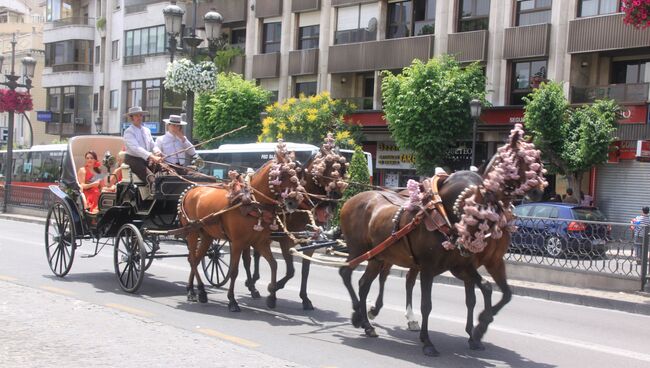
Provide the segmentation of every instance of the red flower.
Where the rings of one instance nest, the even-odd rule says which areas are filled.
[[[28,92],[24,93],[13,90],[5,89],[0,89],[0,112],[7,112],[12,111],[18,113],[24,113],[25,111],[29,111],[33,109],[33,105],[32,101],[31,96]]]
[[[646,21],[650,13],[650,0],[621,0],[621,9],[625,14],[623,21],[626,24],[632,25],[637,28],[644,29],[650,26],[650,22]]]

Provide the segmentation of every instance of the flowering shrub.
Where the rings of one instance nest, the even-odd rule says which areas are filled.
[[[650,0],[621,0],[621,11],[625,12],[624,23],[629,24],[641,29],[645,29],[646,27],[650,27]]]
[[[7,112],[12,111],[18,113],[24,113],[25,111],[29,111],[33,109],[33,106],[31,96],[28,92],[22,93],[14,90],[4,89],[0,89],[0,112]]]
[[[216,88],[216,66],[211,62],[205,61],[195,64],[187,59],[181,59],[168,64],[166,72],[166,77],[164,83],[165,88],[169,89],[177,93],[184,93],[188,91],[192,91],[198,94],[215,90]]]

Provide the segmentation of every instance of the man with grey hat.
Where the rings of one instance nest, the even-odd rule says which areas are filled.
[[[124,159],[124,163],[130,166],[132,172],[136,174],[141,180],[146,180],[151,186],[154,180],[153,172],[149,168],[149,163],[156,164],[162,162],[161,151],[155,145],[150,129],[142,125],[143,119],[148,112],[143,110],[140,106],[130,107],[125,115],[131,122],[131,126],[126,129],[123,136],[126,147],[126,154]]]
[[[178,166],[186,166],[188,162],[186,160],[186,154],[192,157],[196,156],[196,151],[191,143],[184,134],[183,127],[188,123],[182,120],[181,115],[170,115],[168,119],[162,119],[166,124],[167,131],[166,131],[165,135],[158,137],[155,144],[158,149],[162,152],[165,162],[174,165],[174,169],[180,174],[184,174],[187,172]]]

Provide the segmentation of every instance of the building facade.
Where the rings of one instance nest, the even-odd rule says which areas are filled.
[[[235,58],[230,68],[270,91],[280,101],[293,96],[329,91],[334,98],[353,100],[358,110],[350,118],[362,124],[366,140],[363,147],[376,157],[374,179],[380,185],[403,186],[408,178],[416,177],[409,152],[399,150],[390,136],[382,112],[380,71],[399,71],[416,59],[424,60],[449,53],[462,63],[480,62],[486,72],[488,97],[493,107],[484,109],[479,126],[477,157],[479,163],[487,161],[515,123],[523,121],[523,97],[546,79],[561,82],[571,103],[578,105],[609,96],[625,106],[626,116],[617,133],[619,150],[610,163],[594,169],[582,191],[593,194],[612,220],[624,220],[639,203],[650,203],[650,191],[637,190],[650,179],[650,165],[642,161],[650,134],[648,127],[648,97],[650,81],[650,29],[638,30],[623,23],[618,0],[210,0],[199,2],[196,24],[202,29],[202,14],[213,8],[224,16],[223,31],[230,43],[244,49],[244,56]],[[44,37],[47,62],[42,84],[47,88],[47,109],[56,113],[56,120],[47,124],[48,131],[66,136],[91,132],[120,133],[125,123],[123,115],[130,105],[140,105],[151,112],[149,126],[161,132],[161,119],[169,113],[181,111],[183,97],[165,91],[162,82],[169,57],[162,10],[169,2],[150,0],[48,0],[47,22]],[[451,169],[468,168],[471,155],[471,132],[448,153]],[[194,16],[190,2],[177,4],[186,8],[184,24],[192,24]],[[551,180],[553,190],[563,194],[566,185],[563,180]],[[615,185],[622,177],[635,185]]]

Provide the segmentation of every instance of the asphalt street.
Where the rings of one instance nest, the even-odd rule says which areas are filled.
[[[407,331],[403,315],[404,279],[389,276],[384,310],[375,321],[379,338],[367,338],[350,324],[351,303],[335,268],[312,266],[309,291],[316,311],[303,311],[298,295],[299,275],[278,293],[277,309],[269,311],[264,300],[269,271],[263,260],[263,279],[257,284],[263,299],[252,299],[244,287],[241,271],[236,290],[242,313],[230,313],[227,308],[226,290],[210,288],[208,304],[188,303],[185,296],[188,267],[184,258],[155,260],[137,294],[126,294],[120,290],[113,270],[112,249],[106,248],[95,258],[81,258],[93,250],[89,242],[78,250],[70,274],[62,279],[52,275],[46,261],[44,245],[44,226],[0,219],[0,288],[6,296],[0,304],[0,359],[0,366],[25,366],[25,357],[36,354],[32,340],[41,341],[57,336],[66,344],[48,346],[46,365],[90,366],[122,361],[122,366],[175,366],[186,357],[188,365],[200,359],[207,366],[411,367],[422,366],[451,367],[649,367],[650,317],[642,315],[516,296],[495,319],[484,340],[486,351],[469,351],[464,330],[465,317],[464,290],[458,286],[434,284],[433,310],[429,322],[431,338],[441,355],[435,358],[423,357],[417,333]],[[182,254],[183,247],[176,244],[162,244],[163,251]],[[142,343],[139,349],[126,349],[119,343],[132,344],[135,337]],[[74,354],[70,354],[70,341],[79,340]],[[97,342],[87,331],[97,329]],[[419,306],[419,293],[416,286],[415,303]],[[477,312],[483,309],[478,296]],[[285,273],[280,261],[279,274]],[[370,299],[377,295],[374,288]]]

